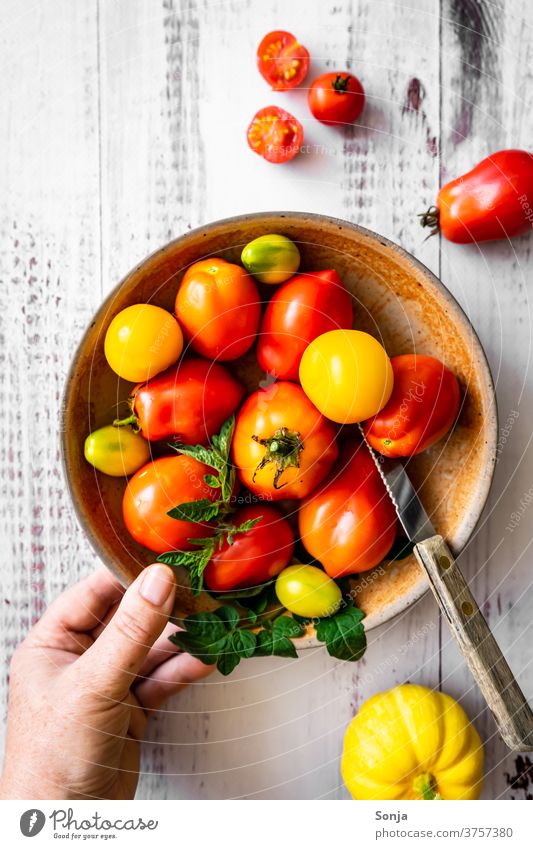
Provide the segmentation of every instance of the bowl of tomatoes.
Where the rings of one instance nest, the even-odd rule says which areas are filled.
[[[497,423],[492,379],[480,342],[460,306],[433,274],[405,251],[380,236],[348,222],[304,213],[261,213],[222,220],[180,236],[137,265],[104,301],[78,347],[66,384],[62,433],[65,474],[78,518],[100,557],[125,585],[156,558],[174,568],[178,585],[175,619],[184,629],[175,639],[184,648],[230,672],[238,660],[256,654],[294,656],[295,648],[325,643],[332,656],[356,660],[364,649],[364,633],[409,607],[427,588],[360,432],[382,455],[403,457],[434,524],[456,553],[464,547],[484,507],[495,463]],[[225,648],[212,654],[210,644]]]

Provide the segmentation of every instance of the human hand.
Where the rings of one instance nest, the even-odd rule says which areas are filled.
[[[127,591],[103,568],[64,592],[54,601],[14,654],[11,665],[5,762],[0,787],[0,798],[19,799],[133,798],[137,786],[141,744],[149,712],[157,709],[167,697],[208,674],[213,669],[179,650],[167,638],[177,629],[167,622],[176,595],[173,571],[159,563],[146,568]]]

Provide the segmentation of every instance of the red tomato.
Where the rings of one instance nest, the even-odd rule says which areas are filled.
[[[237,416],[232,448],[233,457],[240,479],[249,490],[267,499],[303,498],[317,486],[329,471],[338,454],[335,426],[319,413],[298,384],[283,381],[276,383],[249,396]]]
[[[268,106],[258,111],[249,126],[247,132],[248,144],[253,151],[268,161],[274,163],[281,163],[289,161],[298,153],[303,141],[303,128],[294,116],[276,106]]]
[[[393,391],[385,407],[373,418],[364,423],[365,436],[371,446],[384,455],[390,457],[404,457],[416,455],[435,443],[450,430],[458,414],[460,399],[459,383],[453,372],[437,359],[422,355],[401,355],[391,359],[394,377]]]
[[[293,88],[301,84],[308,72],[310,59],[309,53],[303,45],[299,44],[297,40],[292,34],[285,31],[274,31],[269,33],[262,39],[257,51],[257,61],[259,70],[264,79],[270,84],[273,90],[283,91]]]
[[[123,497],[123,516],[127,529],[135,540],[153,552],[160,553],[175,549],[188,550],[195,547],[187,541],[191,538],[197,538],[208,535],[206,525],[172,519],[167,514],[172,508],[186,502],[207,498],[215,502],[219,497],[220,491],[205,484],[204,475],[213,473],[213,469],[192,458],[180,454],[157,459],[141,468],[128,482]]]
[[[235,412],[243,397],[245,391],[239,382],[221,365],[198,358],[185,360],[149,381],[135,387],[130,398],[131,416],[123,420],[121,424],[133,424],[147,440],[155,441],[172,438],[184,444],[207,444],[211,436],[217,433],[226,419]]]
[[[352,299],[335,270],[320,271],[296,275],[279,287],[270,301],[263,317],[258,340],[257,357],[260,367],[279,378],[298,381],[299,365],[304,351],[310,342],[327,331],[340,328],[347,329],[352,328]]]
[[[330,577],[336,578],[368,570],[378,564],[388,553],[396,537],[397,522],[395,510],[367,447],[359,440],[355,445],[345,446],[338,462],[320,488],[301,504],[299,512],[299,528],[302,542],[309,553],[320,562]]]
[[[220,592],[243,587],[250,587],[267,582],[281,572],[292,558],[294,537],[288,522],[281,513],[272,507],[262,504],[248,506],[238,511],[232,518],[232,523],[236,526],[250,519],[262,517],[252,529],[244,533],[235,534],[231,545],[225,540],[221,548],[217,550],[205,569],[204,576],[207,586],[213,591]]]
[[[256,338],[261,316],[260,297],[254,280],[241,266],[213,257],[194,263],[185,273],[176,296],[175,313],[181,327],[194,350],[209,359],[230,360],[238,358],[250,348]]]
[[[310,110],[316,119],[326,124],[337,123],[347,124],[357,119],[362,112],[365,104],[365,97],[363,87],[357,78],[347,72],[328,72],[317,78],[312,84],[308,94],[308,99]]]
[[[495,152],[476,165],[472,170],[442,187],[437,198],[437,205],[420,216],[422,226],[431,227],[431,236],[440,231],[449,241],[459,243],[471,243],[517,236],[531,230],[533,215],[533,154],[525,151],[512,149]]]

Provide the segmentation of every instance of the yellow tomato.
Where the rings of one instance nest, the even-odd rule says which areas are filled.
[[[120,428],[109,425],[92,432],[85,440],[84,451],[85,459],[98,470],[110,476],[126,476],[134,473],[148,462],[150,455],[150,447],[148,442],[140,435],[127,428]]]
[[[345,735],[342,763],[342,776],[353,798],[364,800],[442,799],[447,800],[469,800],[478,798],[482,787],[483,749],[479,735],[460,705],[450,696],[418,685],[406,684],[373,696],[365,702],[350,724]]]
[[[393,372],[390,360],[382,345],[373,337],[365,332],[347,329],[338,329],[323,334],[312,341],[305,350],[299,368],[300,382],[307,396],[324,416],[338,423],[354,423],[372,417],[384,407],[392,393],[393,383]]]
[[[323,570],[311,565],[296,564],[287,567],[278,575],[275,587],[277,597],[283,606],[288,610],[302,617],[317,618],[331,616],[339,609],[342,601],[342,594],[340,588]]]
[[[150,304],[136,304],[124,309],[114,317],[106,332],[104,350],[109,366],[121,377],[130,382],[144,382],[175,363],[183,350],[183,336],[179,325],[173,315],[166,310]]]

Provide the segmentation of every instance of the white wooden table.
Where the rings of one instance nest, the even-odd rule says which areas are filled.
[[[94,567],[96,560],[73,515],[60,467],[58,422],[65,375],[77,342],[103,296],[134,263],[169,239],[196,225],[231,214],[272,209],[315,211],[340,216],[376,230],[410,250],[440,276],[468,313],[487,351],[497,387],[501,430],[499,461],[489,504],[461,563],[525,692],[533,699],[531,608],[532,433],[531,320],[528,290],[533,236],[477,248],[424,239],[415,215],[434,201],[438,187],[496,148],[533,146],[533,7],[529,0],[242,0],[12,0],[2,0],[0,27],[0,186],[1,460],[2,696],[6,697],[8,656],[56,593]],[[462,702],[483,736],[487,754],[485,798],[524,796],[509,789],[504,774],[515,769],[430,597],[425,596],[412,611],[370,634],[368,653],[358,666],[333,661],[321,650],[306,652],[298,662],[258,659],[242,665],[228,681],[217,675],[172,701],[150,726],[139,796],[157,798],[347,798],[338,773],[343,732],[356,707],[372,693],[408,680],[444,689]],[[361,123],[345,132],[319,125],[307,112],[305,89],[287,94],[271,93],[255,69],[255,47],[266,32],[279,27],[295,32],[314,57],[310,78],[327,69],[351,69],[361,78],[369,98]],[[270,103],[286,106],[303,122],[310,151],[287,166],[272,166],[248,151],[244,131],[255,110]]]

